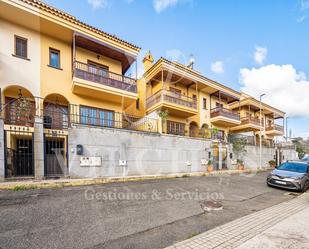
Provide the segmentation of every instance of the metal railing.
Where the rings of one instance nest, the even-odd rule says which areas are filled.
[[[228,118],[233,119],[237,121],[240,121],[240,114],[236,111],[231,110],[221,107],[217,107],[212,109],[211,110],[210,114],[211,118],[212,118],[216,117],[221,116]]]
[[[197,109],[197,103],[196,99],[186,96],[167,90],[162,89],[155,93],[151,96],[146,99],[146,107],[149,108],[156,104],[160,102],[164,102],[164,101],[175,104],[194,109]]]
[[[218,140],[222,142],[226,142],[227,140],[226,134],[224,132],[217,129],[193,127],[188,124],[173,122],[178,124],[177,128],[172,129],[167,127],[168,124],[166,122],[166,129],[164,129],[163,133],[180,136],[195,138],[205,139],[214,140]],[[182,127],[181,127],[178,125],[182,125]]]
[[[275,131],[284,132],[284,127],[280,125],[274,124],[270,126],[268,126],[266,127],[266,131]]]
[[[73,68],[74,74],[73,72],[74,77],[89,81],[90,81],[111,87],[113,87],[121,90],[128,91],[133,93],[137,93],[137,81],[134,79],[120,74],[114,73],[110,71],[84,63],[75,60],[74,65],[74,70]]]
[[[36,109],[35,99],[31,98],[19,97],[20,98],[15,98],[7,99],[6,103],[1,105],[1,115],[4,121],[4,124],[14,125],[21,126],[33,127],[35,121]]]
[[[246,117],[242,117],[240,118],[241,122],[241,125],[252,124],[258,126],[260,126],[261,124],[260,118],[247,116]],[[263,127],[263,118],[262,120],[262,125]]]
[[[80,125],[92,127],[99,127],[123,129],[153,133],[158,133],[158,120],[153,118],[143,117],[139,117],[131,115],[124,113],[109,111],[101,109],[87,108],[83,111],[81,106],[77,105],[70,105],[69,117],[70,117],[69,121],[70,125]]]

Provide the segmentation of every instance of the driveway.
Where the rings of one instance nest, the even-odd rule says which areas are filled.
[[[188,177],[164,180],[152,180],[124,183],[115,183],[102,185],[56,189],[31,190],[18,192],[8,191],[0,191],[0,248],[67,248],[139,248],[148,249],[163,248],[197,234],[253,212],[266,208],[295,197],[282,190],[267,187],[265,183],[267,172],[254,175],[240,175],[201,177]],[[218,199],[223,205],[223,210],[206,213],[201,209],[201,202],[205,199]]]

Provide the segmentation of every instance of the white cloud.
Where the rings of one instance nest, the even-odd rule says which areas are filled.
[[[309,9],[309,0],[301,0],[301,10],[303,11]]]
[[[88,0],[88,4],[90,4],[94,10],[102,8],[106,8],[108,3],[107,0]]]
[[[175,6],[178,2],[178,0],[153,0],[153,5],[156,12],[159,13],[170,7],[171,7]]]
[[[257,98],[263,93],[267,93],[264,98],[265,102],[286,112],[288,116],[295,117],[309,117],[309,100],[308,96],[309,90],[309,81],[303,72],[297,72],[293,65],[273,65],[268,65],[258,68],[251,68],[253,69],[244,68],[240,69],[240,82],[243,86],[241,90]]]
[[[254,58],[256,62],[257,63],[261,65],[263,64],[266,58],[268,52],[267,48],[258,46],[256,46],[255,49],[256,49],[254,54]]]
[[[168,8],[173,7],[180,3],[192,3],[193,0],[153,0],[153,6],[156,12],[159,13],[160,13]]]
[[[224,69],[223,62],[221,61],[218,61],[211,63],[211,71],[218,74],[224,73]]]
[[[304,16],[299,17],[296,21],[299,23],[302,23],[307,17],[307,15],[302,15]]]

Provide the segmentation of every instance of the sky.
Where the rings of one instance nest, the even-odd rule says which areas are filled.
[[[163,57],[187,64],[191,56],[195,59],[194,69],[206,76],[236,90],[241,90],[257,98],[265,93],[264,101],[286,112],[288,117],[288,130],[291,130],[293,136],[309,137],[309,23],[309,0],[142,0],[75,0],[73,5],[71,0],[44,0],[49,4],[65,11],[85,22],[117,36],[142,48],[138,63],[140,73],[142,69],[141,59],[149,49],[156,60]]]

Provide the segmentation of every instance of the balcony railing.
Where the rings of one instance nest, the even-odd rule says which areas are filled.
[[[284,127],[280,125],[274,124],[270,126],[268,126],[266,127],[266,131],[275,131],[284,132]]]
[[[136,80],[126,76],[108,71],[101,68],[95,67],[93,65],[89,65],[78,61],[74,61],[74,77],[89,81],[90,81],[101,84],[107,86],[116,88],[122,90],[134,93],[137,93],[137,87]]]
[[[240,121],[240,116],[238,112],[236,111],[231,110],[221,107],[216,107],[218,108],[211,109],[211,113],[210,114],[211,118],[214,118],[220,116],[224,117],[238,121]]]
[[[147,108],[149,108],[156,104],[160,102],[167,102],[186,107],[194,109],[197,109],[197,100],[190,97],[179,94],[176,93],[171,91],[165,90],[160,90],[151,96],[147,98],[146,103]]]
[[[259,118],[255,117],[250,117],[246,116],[248,117],[242,117],[241,120],[241,125],[245,125],[250,124],[258,126],[260,126],[261,125],[260,121],[261,122]],[[262,120],[262,124],[263,126],[263,118]]]

